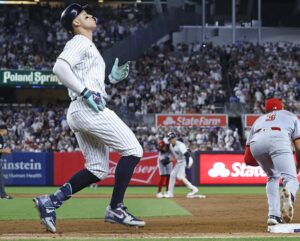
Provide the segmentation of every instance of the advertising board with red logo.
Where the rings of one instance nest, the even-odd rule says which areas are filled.
[[[61,185],[65,183],[73,175],[78,171],[84,168],[84,160],[81,152],[75,152],[71,153],[54,153],[54,185]],[[130,185],[156,185],[159,181],[159,174],[157,164],[158,152],[151,152],[149,153],[144,153],[144,155],[139,163],[135,168],[133,176],[131,180]],[[110,163],[109,168],[109,174],[107,178],[99,183],[101,185],[114,185],[114,175],[117,163],[120,158],[119,153],[111,152],[109,156]]]
[[[264,172],[260,167],[255,167],[247,166],[244,162],[244,154],[200,154],[199,159],[199,178],[200,184],[213,184],[217,185],[228,184],[265,184],[267,180],[266,174]]]
[[[190,126],[211,127],[226,127],[228,124],[228,116],[223,114],[204,115],[202,114],[192,114],[172,115],[157,114],[156,117],[156,126]]]
[[[252,126],[256,120],[260,115],[258,114],[248,114],[244,115],[244,121],[246,129],[248,126],[248,128],[252,127]],[[300,115],[297,115],[297,116],[300,121]]]

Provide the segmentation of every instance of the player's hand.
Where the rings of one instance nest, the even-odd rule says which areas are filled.
[[[92,91],[89,90],[85,88],[81,94],[86,101],[86,102],[88,105],[90,107],[95,111],[98,113],[99,111],[103,111],[106,106],[106,102],[104,98],[102,97],[100,93]]]
[[[115,84],[128,77],[129,71],[129,67],[130,61],[127,61],[124,65],[120,66],[118,66],[119,62],[119,60],[120,59],[116,58],[110,74],[109,75],[109,79],[112,84]]]

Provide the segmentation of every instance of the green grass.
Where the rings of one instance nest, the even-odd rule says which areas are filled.
[[[240,186],[234,187],[222,186],[214,187],[216,186],[208,187],[209,186],[201,187],[199,188],[201,193],[209,195],[210,194],[261,194],[265,195],[265,186]],[[6,187],[6,191],[11,194],[40,194],[53,193],[58,187]],[[157,191],[157,187],[129,187],[126,194],[150,194],[154,196]],[[100,186],[96,188],[86,188],[78,193],[83,194],[106,194],[111,195],[112,191],[112,187],[102,187]],[[174,193],[178,195],[185,194],[188,192],[188,189],[184,187],[176,187]]]
[[[185,216],[192,214],[172,200],[165,199],[161,200],[155,199],[127,199],[126,204],[129,210],[139,216],[144,217],[178,216]],[[61,208],[57,210],[58,218],[69,219],[101,219],[104,215],[105,209],[109,203],[109,199],[83,198],[78,199],[74,198],[64,204]],[[0,200],[0,220],[29,220],[38,219],[38,216],[33,204],[31,198],[16,198],[12,200]]]

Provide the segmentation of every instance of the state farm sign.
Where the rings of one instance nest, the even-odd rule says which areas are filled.
[[[260,115],[258,114],[246,114],[245,116],[244,114],[244,119],[245,127],[250,127],[248,128],[252,127],[252,126],[256,120],[256,119],[260,117]],[[297,115],[297,116],[300,121],[300,115]]]
[[[219,127],[223,127],[227,126],[228,122],[228,116],[226,115],[217,115],[219,114],[213,115],[189,114],[175,115],[169,115],[157,114],[156,117],[156,126],[193,126],[210,127],[214,126]]]
[[[199,173],[200,179],[200,184],[265,184],[267,180],[266,175],[263,170],[259,167],[254,167],[248,166],[243,162],[244,154],[201,154],[199,158],[200,158],[200,169]]]

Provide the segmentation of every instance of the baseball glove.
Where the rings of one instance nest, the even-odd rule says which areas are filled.
[[[165,158],[159,161],[161,161],[161,162],[164,166],[168,165],[171,161],[169,157],[167,157]]]

